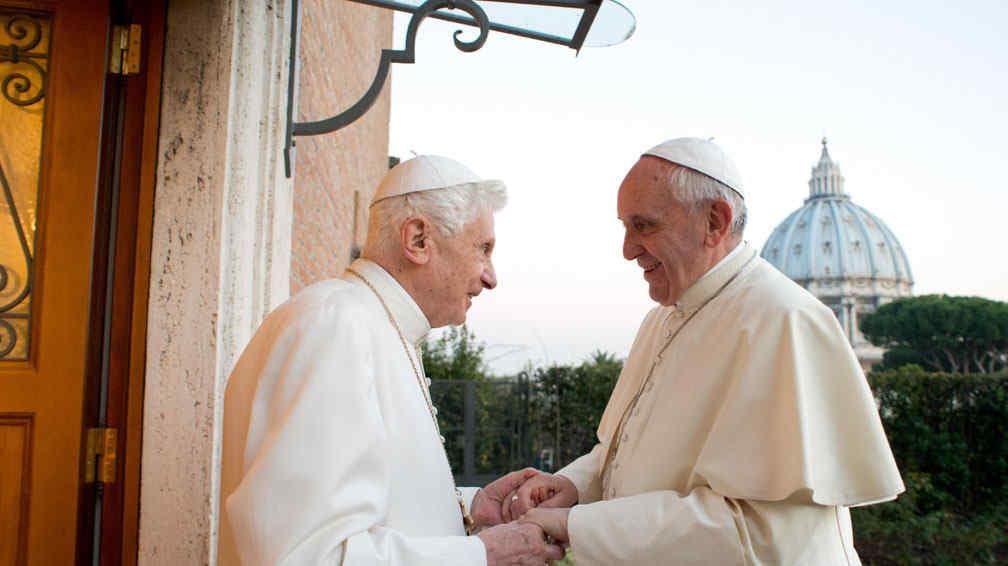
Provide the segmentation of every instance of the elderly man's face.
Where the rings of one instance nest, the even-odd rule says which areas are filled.
[[[497,283],[491,257],[495,243],[493,212],[485,211],[471,221],[459,232],[448,238],[436,233],[437,251],[432,258],[433,280],[436,287],[431,291],[432,302],[428,317],[432,327],[461,324],[465,322],[467,311],[472,303],[472,299],[486,289],[493,289]]]
[[[671,305],[678,301],[684,291],[703,275],[706,268],[703,255],[707,224],[703,214],[692,214],[688,207],[675,198],[665,181],[673,165],[655,157],[645,156],[630,170],[619,189],[618,198],[618,216],[625,228],[623,250],[624,258],[637,262],[643,271],[644,279],[648,282],[650,298],[663,305]]]

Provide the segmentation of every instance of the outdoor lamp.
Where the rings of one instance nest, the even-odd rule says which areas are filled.
[[[291,177],[295,136],[312,136],[336,131],[352,123],[365,114],[377,99],[386,81],[391,63],[414,63],[416,34],[423,19],[429,17],[479,28],[479,36],[469,41],[460,40],[461,30],[455,31],[453,40],[457,49],[466,52],[476,51],[484,45],[490,31],[494,31],[565,46],[578,51],[584,46],[608,46],[620,43],[632,35],[636,24],[635,16],[617,0],[346,0],[351,2],[386,8],[411,14],[403,49],[383,49],[378,69],[368,90],[358,101],[342,112],[329,118],[306,122],[294,122],[294,111],[296,99],[297,59],[299,19],[299,0],[292,0],[292,19],[288,91],[287,128],[284,153],[286,174]]]

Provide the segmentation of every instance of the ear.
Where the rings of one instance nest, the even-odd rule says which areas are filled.
[[[731,236],[732,211],[730,206],[726,201],[720,200],[715,200],[710,203],[707,218],[707,232],[705,240],[705,244],[709,247],[715,247]]]
[[[432,249],[434,243],[431,234],[433,227],[427,219],[421,216],[414,216],[406,219],[401,226],[400,231],[401,245],[405,258],[414,264],[423,265],[430,261]]]

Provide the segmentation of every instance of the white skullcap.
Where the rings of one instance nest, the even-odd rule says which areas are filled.
[[[383,199],[411,193],[468,185],[504,186],[502,182],[497,180],[484,180],[464,165],[452,159],[434,155],[422,155],[402,162],[389,170],[378,187],[372,200],[372,205]]]
[[[745,198],[741,177],[735,164],[720,147],[709,140],[688,137],[668,140],[648,150],[644,155],[651,155],[696,171],[714,179],[729,187],[741,197]]]

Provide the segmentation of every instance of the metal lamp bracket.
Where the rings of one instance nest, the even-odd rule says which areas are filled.
[[[567,47],[579,51],[584,43],[603,3],[619,4],[611,0],[493,0],[500,5],[504,3],[534,7],[548,7],[580,10],[581,15],[570,38],[493,21],[475,0],[428,0],[417,6],[398,0],[346,0],[351,2],[411,13],[405,40],[405,47],[399,50],[383,49],[378,69],[367,92],[354,104],[339,114],[322,120],[306,122],[294,122],[297,93],[297,59],[300,21],[299,0],[291,0],[292,11],[286,135],[284,153],[286,175],[289,179],[292,175],[295,136],[312,136],[333,132],[350,124],[365,114],[377,100],[387,79],[391,63],[415,63],[415,39],[421,22],[427,17],[462,24],[479,29],[479,35],[469,42],[459,39],[464,30],[456,30],[453,37],[456,48],[464,52],[473,52],[484,46],[490,30]],[[633,17],[631,13],[627,33],[616,42],[624,40],[633,32]]]
[[[295,122],[293,116],[297,93],[296,84],[297,70],[298,0],[292,0],[293,17],[287,115],[287,128],[284,154],[286,176],[291,177],[295,144],[294,137],[320,135],[338,130],[356,121],[370,109],[378,98],[387,79],[391,63],[414,63],[416,36],[421,22],[429,15],[441,9],[457,9],[468,13],[479,27],[479,35],[469,42],[459,39],[464,30],[456,30],[453,39],[456,48],[464,52],[473,52],[484,46],[490,30],[490,22],[484,10],[472,0],[428,0],[418,7],[411,18],[407,29],[404,48],[399,50],[387,49],[382,50],[379,66],[370,86],[364,95],[350,107],[337,115],[317,121]]]

